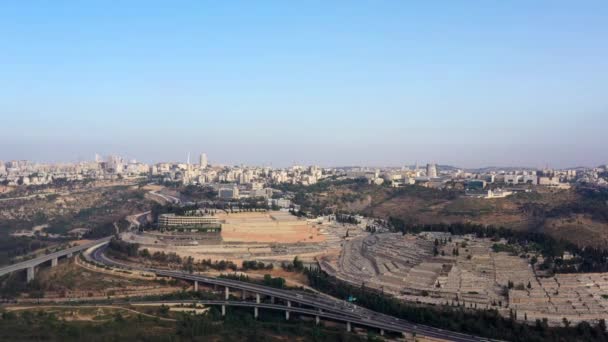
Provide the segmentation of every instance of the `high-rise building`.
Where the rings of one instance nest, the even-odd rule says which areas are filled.
[[[427,164],[426,169],[426,171],[427,177],[432,178],[437,178],[437,168],[435,164]]]
[[[202,153],[200,156],[199,164],[201,168],[206,168],[208,166],[208,162],[206,153]]]

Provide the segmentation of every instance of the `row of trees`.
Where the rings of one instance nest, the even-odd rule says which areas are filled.
[[[296,256],[291,263],[287,262],[283,262],[281,265],[282,269],[283,269],[290,272],[300,272],[304,270],[304,265],[302,261],[300,260],[298,256]]]
[[[336,221],[340,223],[353,224],[359,224],[360,222],[354,215],[344,214],[336,214],[335,217],[336,217]]]
[[[146,249],[144,249],[138,254],[142,257],[153,260],[157,262],[166,263],[183,264],[183,268],[189,272],[198,271],[204,271],[208,269],[212,269],[220,271],[224,271],[229,269],[235,271],[238,269],[237,265],[231,261],[204,259],[196,262],[192,256],[184,258],[173,252],[166,253],[161,251],[157,251],[152,254]]]
[[[166,253],[162,251],[157,251],[151,254],[147,248],[140,251],[139,254],[142,257],[150,259],[157,262],[166,263],[182,264],[182,259],[180,256],[173,252]]]
[[[239,268],[233,261],[204,259],[197,262],[191,257],[182,258],[177,254],[173,252],[166,253],[162,251],[158,251],[151,253],[147,248],[140,250],[138,244],[131,243],[116,239],[112,239],[109,244],[108,252],[115,257],[123,258],[128,257],[134,257],[138,256],[162,263],[183,264],[184,269],[191,272],[196,271],[204,271],[208,269],[212,269],[220,271],[230,270],[235,271]],[[273,270],[273,263],[266,264],[259,261],[246,261],[242,262],[242,270]],[[295,257],[294,263],[290,264],[292,268],[296,266],[298,270],[303,269],[303,264]]]
[[[5,264],[11,263],[15,257],[25,255],[33,251],[43,248],[47,247],[49,245],[47,242],[32,238],[28,237],[15,237],[8,235],[4,236],[0,235],[0,265]]]
[[[280,277],[273,277],[269,274],[265,274],[262,281],[252,279],[248,276],[243,274],[221,274],[220,277],[223,278],[235,280],[252,283],[265,285],[266,286],[282,289],[286,287],[286,282],[284,278]]]
[[[198,264],[202,266],[203,266],[203,270],[206,268],[210,268],[216,270],[222,271],[230,269],[230,270],[235,271],[239,268],[237,266],[233,261],[219,260],[212,261],[211,259],[202,259]]]
[[[83,235],[84,238],[89,239],[98,239],[106,237],[112,235],[116,233],[116,228],[113,222],[105,222],[96,225],[90,230]]]
[[[120,240],[114,238],[109,241],[108,252],[115,256],[120,255],[124,255],[128,257],[134,257],[139,255],[138,251],[139,249],[139,244],[130,243]]]
[[[272,270],[274,266],[273,265],[272,263],[265,264],[264,262],[252,260],[250,261],[244,260],[242,263],[242,269],[243,271],[250,270]]]

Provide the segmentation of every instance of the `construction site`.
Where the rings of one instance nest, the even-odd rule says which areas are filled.
[[[367,235],[364,224],[356,225],[338,223],[333,220],[316,219],[310,220],[299,218],[286,211],[270,211],[264,212],[220,213],[215,216],[221,224],[221,232],[163,232],[156,230],[123,233],[122,240],[140,244],[141,248],[146,248],[152,253],[158,251],[175,253],[183,257],[192,257],[196,260],[208,259],[232,261],[238,264],[244,260],[254,260],[279,264],[284,261],[290,261],[296,256],[306,263],[315,263],[317,258],[326,255],[338,255],[346,238]]]

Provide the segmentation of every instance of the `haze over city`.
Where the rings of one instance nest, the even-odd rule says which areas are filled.
[[[298,4],[274,1],[259,4],[186,1],[172,8],[161,2],[131,2],[108,9],[103,2],[88,2],[86,7],[60,1],[41,4],[8,1],[0,5],[0,76],[0,114],[2,121],[0,160],[25,159],[43,162],[89,160],[93,154],[119,154],[147,162],[186,160],[186,153],[204,150],[218,163],[285,166],[297,163],[329,166],[352,165],[399,165],[430,161],[462,167],[505,166],[556,167],[595,166],[606,163],[605,128],[608,124],[608,101],[604,93],[608,85],[607,2],[519,1],[500,3],[471,3],[343,2]]]

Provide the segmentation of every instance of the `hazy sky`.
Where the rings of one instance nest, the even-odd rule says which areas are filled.
[[[0,1],[0,160],[25,159],[44,161],[92,159],[95,152],[120,154],[145,161],[184,160],[188,150],[194,155],[206,150],[211,162],[286,165],[295,163],[331,165],[397,165],[431,161],[468,167],[491,165],[566,166],[608,164],[608,1],[245,1],[6,1]]]

